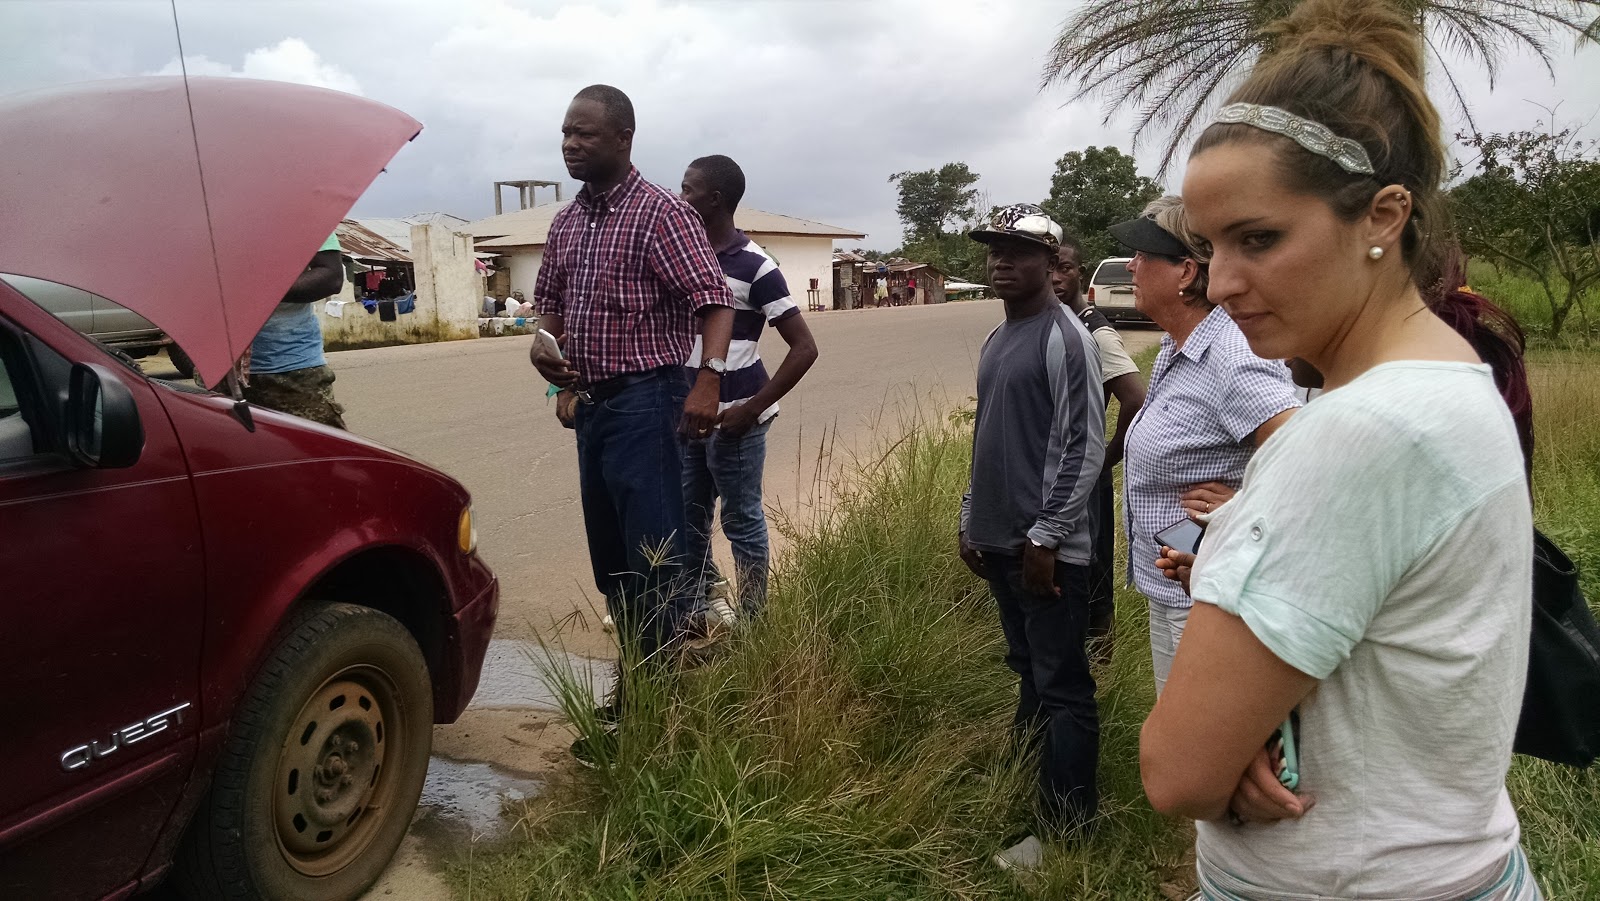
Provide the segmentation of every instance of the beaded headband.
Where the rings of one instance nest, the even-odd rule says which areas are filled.
[[[1244,124],[1288,137],[1307,150],[1335,162],[1341,169],[1352,174],[1373,175],[1375,171],[1367,153],[1360,143],[1351,139],[1339,137],[1324,125],[1301,117],[1280,108],[1247,103],[1235,103],[1222,107],[1213,122],[1220,124]]]

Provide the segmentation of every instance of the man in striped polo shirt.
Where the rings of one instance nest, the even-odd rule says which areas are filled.
[[[760,614],[765,604],[769,564],[768,532],[761,498],[767,429],[778,412],[777,402],[798,383],[818,357],[815,341],[789,291],[775,259],[734,226],[734,213],[746,187],[741,167],[727,156],[713,155],[692,161],[683,177],[682,198],[699,213],[734,300],[733,329],[721,390],[719,424],[710,436],[690,438],[685,448],[683,490],[686,507],[688,566],[700,568],[700,612],[707,626],[716,629],[733,625],[733,617],[724,600],[708,602],[709,589],[726,584],[711,557],[709,541],[716,504],[720,497],[722,527],[733,549],[739,610],[746,618]],[[760,358],[758,345],[764,326],[770,322],[790,347],[776,373],[770,378]],[[698,334],[686,366],[693,371],[700,366],[703,342]]]

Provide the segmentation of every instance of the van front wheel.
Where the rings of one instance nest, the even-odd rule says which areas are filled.
[[[406,833],[421,792],[431,746],[432,694],[426,661],[412,636],[399,622],[382,612],[352,604],[318,604],[305,611],[286,629],[237,710],[208,795],[190,827],[177,863],[176,884],[191,899],[344,901],[358,897],[377,880]]]

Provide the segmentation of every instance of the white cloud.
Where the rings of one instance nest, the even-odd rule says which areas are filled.
[[[188,75],[233,76],[289,82],[322,87],[354,94],[363,93],[357,78],[336,65],[326,62],[301,38],[285,38],[275,45],[255,49],[246,54],[240,67],[236,68],[203,55],[185,55],[181,63],[176,57],[152,75],[180,75],[186,70]]]

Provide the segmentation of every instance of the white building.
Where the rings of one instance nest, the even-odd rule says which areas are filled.
[[[835,239],[861,239],[865,235],[845,228],[744,207],[736,212],[735,224],[777,260],[796,303],[803,307],[820,304],[823,309],[833,309],[833,243]],[[496,267],[509,270],[509,284],[502,287],[504,291],[521,290],[531,300],[552,217],[571,200],[544,204],[483,219],[459,228],[475,236],[477,252],[497,254]]]

